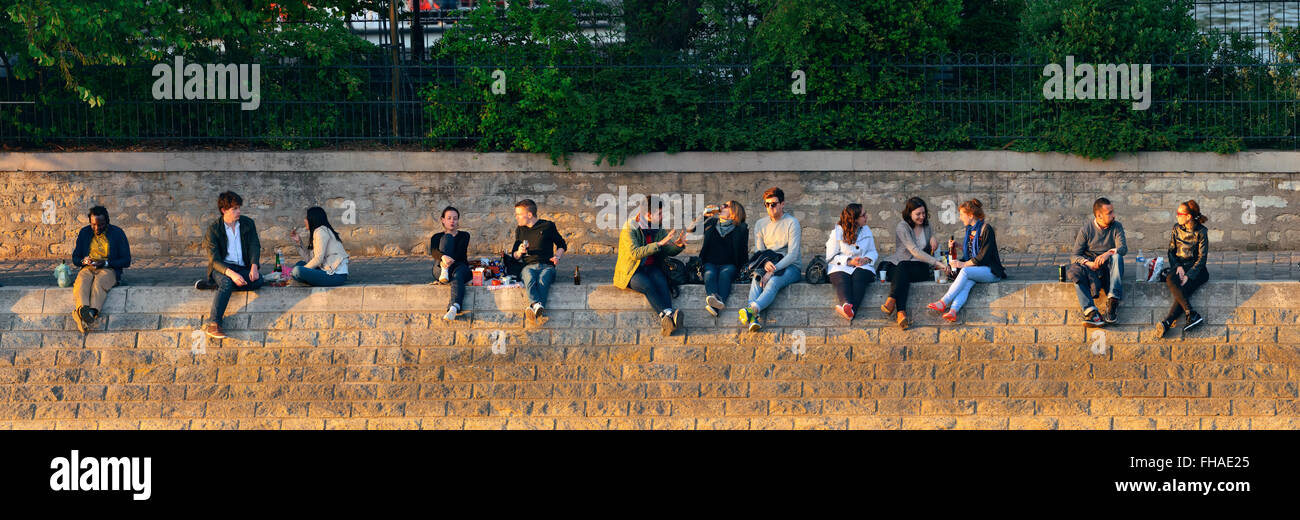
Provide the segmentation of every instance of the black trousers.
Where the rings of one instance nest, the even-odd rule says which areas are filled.
[[[876,279],[875,274],[866,269],[854,269],[852,274],[841,272],[830,273],[829,278],[836,294],[837,305],[841,305],[847,302],[857,308],[864,296],[868,285]]]
[[[1175,270],[1171,270],[1166,277],[1166,283],[1169,289],[1173,302],[1164,321],[1171,323],[1185,313],[1189,315],[1192,311],[1189,301],[1194,292],[1207,282],[1209,278],[1208,271],[1203,269],[1197,277],[1189,277],[1186,284],[1182,284],[1180,279]]]
[[[902,261],[889,274],[891,286],[890,297],[895,298],[897,310],[906,310],[910,283],[931,280],[933,276],[931,266],[923,262],[913,261]]]

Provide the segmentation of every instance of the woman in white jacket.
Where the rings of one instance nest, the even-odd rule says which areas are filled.
[[[346,283],[348,271],[348,256],[337,233],[329,223],[325,211],[319,207],[312,207],[307,210],[306,223],[312,240],[310,248],[304,248],[296,228],[292,231],[290,238],[298,245],[300,256],[308,260],[297,262],[292,271],[292,278],[299,282],[314,286],[338,286]]]
[[[861,204],[853,203],[846,206],[841,214],[839,222],[830,234],[826,247],[826,256],[830,281],[834,289],[837,302],[835,311],[850,322],[855,315],[855,308],[860,302],[865,294],[867,286],[876,279],[874,267],[878,255],[870,228],[866,225],[867,219]]]

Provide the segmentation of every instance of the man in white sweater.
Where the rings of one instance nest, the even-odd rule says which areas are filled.
[[[765,262],[762,274],[756,272],[749,291],[748,304],[739,310],[739,320],[752,332],[760,330],[759,317],[761,312],[771,304],[779,292],[785,287],[801,278],[801,227],[795,216],[785,213],[784,192],[779,188],[773,187],[766,191],[763,196],[767,216],[759,220],[754,227],[755,252],[770,250],[783,256],[778,262]]]

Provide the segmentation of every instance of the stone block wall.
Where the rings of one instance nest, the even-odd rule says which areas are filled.
[[[1284,282],[1210,282],[1192,301],[1209,319],[1199,330],[1157,339],[1153,324],[1169,303],[1162,284],[1128,284],[1119,324],[1097,332],[1082,328],[1071,285],[1010,280],[976,286],[959,324],[948,324],[922,308],[948,287],[930,282],[916,284],[911,305],[916,325],[902,332],[875,310],[887,293],[878,283],[870,288],[860,316],[850,325],[832,312],[830,286],[795,284],[780,295],[757,334],[741,330],[732,312],[715,319],[702,310],[700,286],[686,286],[677,302],[684,310],[685,328],[664,338],[641,295],[607,286],[555,286],[548,323],[525,327],[522,290],[471,288],[463,318],[451,324],[439,319],[449,296],[446,287],[373,285],[332,288],[270,288],[234,295],[226,321],[230,339],[206,342],[194,334],[213,294],[179,287],[122,287],[111,291],[101,329],[82,337],[71,319],[70,289],[0,287],[0,428],[198,429],[487,428],[548,429],[980,428],[985,429],[1271,429],[1300,427],[1300,315],[1292,302],[1300,284]]]

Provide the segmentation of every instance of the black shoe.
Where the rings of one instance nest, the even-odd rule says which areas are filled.
[[[1082,321],[1085,326],[1092,327],[1100,327],[1105,325],[1105,322],[1096,308],[1090,307],[1085,313]]]
[[[1107,310],[1104,315],[1103,318],[1106,323],[1111,324],[1116,323],[1117,319],[1117,310],[1119,306],[1119,300],[1109,297],[1108,302]]]
[[[194,286],[196,290],[215,290],[217,285],[209,279],[200,279],[195,282]]]
[[[1164,337],[1170,328],[1172,324],[1166,320],[1161,320],[1157,325],[1158,337]]]
[[[1183,332],[1185,333],[1202,324],[1204,321],[1203,317],[1197,312],[1194,311],[1186,316],[1186,324],[1183,328]]]

